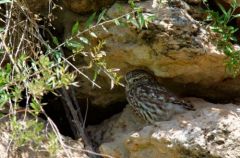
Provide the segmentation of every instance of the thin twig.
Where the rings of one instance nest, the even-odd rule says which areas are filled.
[[[66,90],[65,88],[61,88],[61,94],[63,95],[62,98],[65,102],[65,109],[68,111],[70,111],[71,116],[67,116],[71,118],[67,118],[70,119],[71,119],[74,124],[70,124],[70,125],[75,126],[75,137],[79,137],[78,138],[81,136],[85,144],[87,150],[92,151],[94,153],[95,153],[91,143],[89,140],[89,139],[85,132],[83,127],[82,126],[83,122],[82,117],[80,112],[76,112],[78,111],[73,107],[77,107],[81,107],[77,104],[79,103],[75,103],[75,106],[74,105],[74,100],[77,100],[72,98],[76,97],[74,96],[69,96],[69,94]],[[95,157],[93,154],[92,157]],[[69,108],[66,108],[67,107]]]
[[[24,30],[24,32],[23,32],[19,43],[15,54],[15,56],[16,58],[18,54],[21,46],[24,39],[27,28],[27,20],[25,20],[26,24]]]
[[[86,78],[94,85],[99,88],[101,88],[99,85],[94,82],[86,75],[82,72],[74,65],[64,57],[61,57],[65,62],[75,69],[78,73],[82,75]]]
[[[85,128],[85,126],[87,118],[88,111],[89,103],[88,99],[87,97],[87,101],[85,113],[83,124],[83,128]]]

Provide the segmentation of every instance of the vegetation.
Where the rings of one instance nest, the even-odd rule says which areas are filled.
[[[231,22],[235,19],[240,17],[240,14],[235,14],[236,10],[239,6],[236,0],[232,0],[229,10],[227,10],[220,4],[218,4],[218,5],[220,9],[221,13],[218,12],[210,9],[207,3],[207,0],[202,1],[204,2],[204,3],[207,7],[207,13],[208,15],[206,21],[210,22],[210,26],[211,30],[218,34],[220,36],[218,39],[217,47],[225,53],[229,58],[227,62],[227,67],[230,72],[233,76],[237,76],[240,72],[240,49],[236,50],[233,45],[233,43],[238,43],[236,36],[236,32],[240,29],[231,25]]]
[[[48,28],[44,28],[51,40],[44,38],[40,32],[41,28],[37,23],[37,18],[30,12],[23,1],[17,0],[1,0],[0,29],[0,106],[1,117],[0,121],[8,118],[11,135],[11,139],[9,142],[9,150],[14,150],[22,146],[31,146],[38,150],[45,150],[53,154],[61,147],[66,148],[61,138],[61,136],[56,126],[44,111],[43,106],[46,104],[42,102],[43,96],[48,93],[55,93],[60,89],[65,98],[70,98],[64,91],[72,86],[79,86],[75,80],[76,76],[80,75],[87,78],[94,86],[99,87],[95,82],[99,73],[102,72],[108,76],[111,81],[111,87],[113,88],[114,84],[120,84],[120,77],[117,73],[118,69],[108,68],[104,59],[105,53],[102,49],[105,41],[100,41],[94,31],[98,27],[105,29],[105,25],[111,23],[123,26],[134,25],[136,28],[141,29],[148,26],[148,24],[153,18],[153,16],[146,16],[140,7],[137,7],[132,1],[130,4],[133,10],[113,19],[109,19],[105,17],[106,9],[104,9],[97,17],[97,13],[93,13],[86,22],[84,30],[80,30],[80,25],[77,21],[72,28],[72,36],[61,43],[58,38],[52,35]],[[83,55],[89,57],[89,69],[92,69],[96,72],[93,78],[88,77],[78,68],[73,65],[70,61],[71,58],[75,58],[78,55]],[[51,129],[46,128],[38,116],[40,113],[45,115],[49,124],[51,125]],[[71,114],[76,116],[76,110],[70,105],[69,100],[65,100]],[[72,50],[72,55],[66,58],[63,51],[64,47]],[[80,123],[77,127],[84,128],[84,124],[82,118],[77,118]],[[98,40],[98,45],[93,45],[90,38],[94,38]],[[87,45],[90,49],[85,54]],[[43,142],[48,142],[46,147]],[[70,71],[70,66],[74,71]],[[71,118],[75,121],[75,117]]]
[[[96,81],[99,74],[102,73],[109,77],[112,89],[116,85],[121,85],[120,81],[121,77],[118,74],[119,69],[109,68],[104,59],[105,53],[102,48],[106,42],[98,39],[98,35],[94,32],[97,27],[107,31],[106,25],[113,24],[123,27],[133,26],[137,29],[148,28],[149,23],[153,21],[154,16],[149,14],[145,14],[142,8],[137,6],[132,0],[129,3],[133,11],[126,13],[122,10],[123,14],[118,17],[111,19],[106,16],[107,9],[103,9],[100,13],[93,13],[87,20],[83,30],[81,25],[78,21],[72,26],[71,35],[67,40],[61,41],[50,32],[47,27],[42,28],[38,24],[38,20],[29,10],[24,3],[24,1],[18,0],[1,0],[0,3],[0,121],[7,119],[8,126],[11,133],[11,139],[9,142],[9,150],[13,151],[22,146],[32,146],[36,150],[45,150],[54,155],[60,147],[65,148],[66,147],[56,126],[45,112],[43,106],[46,104],[42,102],[43,96],[48,93],[56,93],[60,92],[65,98],[66,106],[73,115],[71,119],[80,123],[74,128],[81,128],[81,133],[84,134],[84,120],[80,116],[76,118],[77,110],[68,102],[70,97],[66,93],[66,89],[71,89],[71,86],[79,86],[76,80],[77,75],[81,75],[87,79],[95,86],[100,88]],[[234,35],[238,29],[228,24],[234,19],[240,17],[240,15],[234,13],[238,6],[236,1],[232,2],[230,10],[226,10],[219,4],[222,14],[209,8],[205,0],[208,16],[207,21],[210,22],[210,28],[220,36],[217,46],[231,59],[227,62],[228,70],[236,76],[240,73],[240,59],[239,50],[235,50],[232,43],[238,42]],[[87,69],[96,72],[92,78],[86,75],[70,61],[80,55],[90,58]],[[51,126],[51,128],[46,128],[44,123],[38,117],[40,113],[45,115],[47,121]],[[65,57],[63,48],[67,48],[73,52],[71,56]],[[39,30],[44,30],[48,35],[48,39],[44,38]],[[97,45],[92,43],[93,40],[97,41]],[[76,105],[75,98],[71,101]],[[43,142],[47,142],[44,146]],[[119,6],[120,11],[122,6]]]

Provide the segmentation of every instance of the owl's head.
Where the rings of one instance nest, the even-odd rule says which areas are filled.
[[[154,80],[152,75],[144,70],[138,69],[128,72],[125,76],[125,79],[128,85],[131,84],[133,84],[145,82],[149,82],[153,80]]]

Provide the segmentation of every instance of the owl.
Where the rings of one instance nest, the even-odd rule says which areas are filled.
[[[126,85],[126,94],[127,100],[133,111],[143,119],[148,122],[153,124],[157,122],[162,121],[170,120],[173,115],[177,113],[182,113],[188,110],[194,110],[194,107],[190,104],[179,98],[166,89],[162,86],[160,86],[154,76],[147,72],[143,70],[138,69],[129,72],[125,75]]]

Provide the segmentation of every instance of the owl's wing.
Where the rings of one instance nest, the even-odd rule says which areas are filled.
[[[137,85],[134,89],[135,93],[134,92],[134,97],[139,101],[145,104],[146,106],[151,107],[157,107],[161,109],[165,105],[166,99],[167,90],[163,87],[163,88],[158,85],[154,84],[143,84],[138,86]]]
[[[143,85],[136,87],[136,91],[135,96],[140,101],[145,103],[146,104],[150,104],[145,106],[149,106],[154,105],[162,109],[168,104],[165,103],[171,103],[176,105],[177,106],[181,106],[186,109],[191,110],[195,110],[193,106],[189,103],[179,98],[175,95],[170,92],[165,88],[156,84],[147,84]]]

